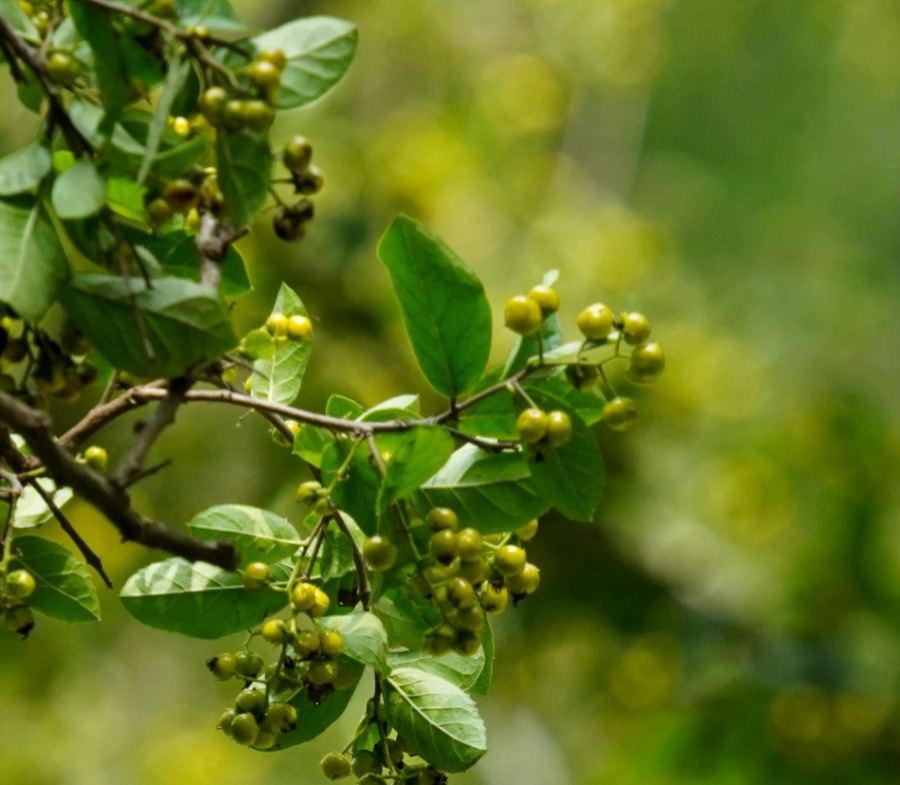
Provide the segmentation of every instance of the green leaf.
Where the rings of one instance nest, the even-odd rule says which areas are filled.
[[[361,405],[349,398],[338,394],[332,394],[326,403],[326,407],[325,411],[328,416],[343,419],[355,419],[361,415],[364,410]]]
[[[237,16],[227,0],[175,0],[175,5],[180,23],[185,26],[202,24],[212,32],[223,34],[239,34],[245,31],[246,27]]]
[[[203,562],[192,563],[178,557],[149,565],[131,576],[119,594],[127,611],[139,621],[148,626],[197,638],[213,639],[254,627],[268,615],[277,612],[287,605],[287,593],[271,589],[249,590],[244,587],[241,572],[227,571]],[[290,571],[285,564],[275,564],[273,571],[279,579],[286,579]]]
[[[412,751],[440,770],[447,772],[459,772],[468,769],[487,751],[485,726],[472,699],[457,686],[435,675],[414,667],[396,668],[385,680],[385,708],[388,719],[409,746]]]
[[[394,419],[418,419],[420,415],[420,403],[418,395],[409,394],[396,396],[386,400],[357,415],[358,420],[369,422],[382,422]]]
[[[414,496],[414,503],[422,513],[434,506],[445,506],[456,510],[460,527],[471,526],[483,533],[496,533],[514,530],[547,511],[551,505],[530,477],[528,462],[521,453],[489,453],[469,444],[458,449],[440,471],[427,481]]]
[[[90,158],[79,158],[74,165],[56,178],[51,193],[51,200],[54,210],[60,218],[65,220],[85,218],[96,214],[105,205],[106,189],[105,183]]]
[[[382,479],[378,500],[378,509],[382,515],[390,504],[408,496],[418,489],[420,485],[437,472],[451,456],[454,450],[454,440],[444,428],[437,426],[418,426],[401,434],[386,465],[386,471]]]
[[[321,16],[297,19],[250,39],[256,53],[267,49],[283,51],[288,58],[275,99],[280,108],[293,108],[308,104],[328,92],[342,77],[349,67],[356,50],[358,35],[355,26],[343,20]]]
[[[353,547],[344,533],[335,526],[326,527],[319,567],[319,571],[323,580],[327,581],[340,578],[349,573],[355,571],[355,564],[353,556]],[[363,532],[348,514],[342,513],[342,518],[350,532],[357,547],[361,547],[365,537]]]
[[[312,341],[304,340],[288,339],[277,345],[271,358],[255,362],[253,368],[251,395],[257,398],[284,404],[292,403],[299,393],[311,351]],[[280,313],[286,316],[299,315],[308,316],[307,311],[299,296],[286,284],[282,284],[275,302],[273,313]]]
[[[192,534],[200,539],[209,540],[225,539],[234,543],[241,554],[241,565],[256,561],[272,563],[292,556],[302,542],[295,528],[285,519],[266,510],[248,506],[226,504],[209,508],[195,515],[187,525]]]
[[[363,665],[354,661],[342,658],[340,667],[352,669],[355,680],[350,688],[329,693],[317,703],[314,703],[306,689],[301,689],[286,700],[297,709],[299,719],[297,729],[278,735],[273,750],[283,749],[303,743],[319,735],[337,720],[345,710],[365,669]]]
[[[172,377],[180,375],[196,362],[213,358],[233,347],[236,341],[221,301],[211,289],[200,284],[172,277],[152,279],[154,289],[146,289],[143,279],[84,273],[75,276],[62,295],[63,305],[70,316],[112,365],[139,376],[150,377]],[[140,312],[153,352],[152,358],[145,352],[137,326],[129,294],[129,287],[134,296],[134,305]]]
[[[519,439],[516,427],[517,413],[513,396],[505,391],[500,391],[464,409],[460,415],[459,428],[463,433],[495,439],[514,440]]]
[[[13,526],[18,529],[33,528],[39,526],[53,517],[52,513],[44,500],[32,486],[28,484],[25,488],[16,505]],[[42,477],[35,480],[51,498],[59,509],[72,498],[73,493],[69,487],[58,488],[52,479],[48,477]]]
[[[32,321],[39,321],[55,301],[68,275],[68,267],[63,249],[52,223],[40,203],[32,198],[23,196],[0,201],[0,300],[12,306],[25,318]]]
[[[482,647],[474,656],[464,656],[451,652],[436,657],[421,650],[398,652],[391,652],[388,658],[388,663],[391,669],[414,667],[440,677],[462,689],[468,691],[478,679],[485,665],[484,651]]]
[[[392,647],[401,646],[411,650],[421,649],[426,633],[441,621],[441,615],[430,601],[419,594],[411,592],[404,588],[393,588],[384,592],[373,605],[372,610],[382,622]]]
[[[531,396],[541,399],[544,405],[548,410],[563,409],[576,412],[581,419],[589,426],[602,420],[602,411],[606,401],[593,390],[578,390],[569,381],[563,372],[550,377],[538,380],[526,380],[522,385]]]
[[[322,618],[318,623],[318,628],[334,630],[340,633],[344,643],[343,655],[372,668],[381,673],[388,673],[388,639],[387,634],[380,620],[373,613],[360,611],[339,616],[335,615]]]
[[[146,188],[140,185],[129,177],[111,177],[106,182],[106,202],[110,209],[134,222],[144,222],[146,218],[146,212],[144,206],[144,198],[146,194]]]
[[[472,386],[484,371],[489,356],[491,337],[491,312],[482,284],[475,275],[449,247],[419,224],[406,216],[399,216],[384,233],[378,245],[378,255],[389,271],[393,288],[400,303],[407,332],[418,362],[426,378],[435,389],[448,397],[455,398]]]
[[[159,152],[154,159],[152,168],[157,175],[167,178],[174,178],[180,176],[183,172],[201,159],[207,150],[208,146],[206,139],[201,136],[194,136],[180,143],[166,147]]]
[[[488,694],[492,682],[494,658],[494,641],[493,632],[490,623],[486,623],[481,633],[482,641],[483,666],[476,680],[469,688],[470,693],[483,696]]]
[[[269,189],[272,156],[266,135],[247,132],[227,132],[220,129],[216,135],[216,150],[218,161],[217,180],[226,204],[231,222],[236,230],[245,227],[266,198]]]
[[[328,446],[334,442],[334,438],[330,431],[307,424],[303,424],[294,439],[293,452],[312,465],[321,468],[324,451]]]
[[[182,61],[178,52],[173,52],[168,59],[168,66],[162,90],[157,101],[152,120],[148,129],[146,143],[137,179],[137,183],[143,183],[150,169],[158,150],[164,131],[166,130],[171,107],[184,81],[191,72],[191,66],[189,61]]]
[[[16,0],[0,0],[0,13],[3,17],[16,33],[29,39],[34,39],[38,37],[37,31],[29,16],[24,11]]]
[[[52,162],[51,155],[46,147],[35,142],[0,159],[0,196],[8,196],[35,189],[51,170]]]
[[[365,449],[356,449],[343,473],[342,479],[336,485],[331,495],[339,509],[345,510],[352,516],[364,533],[370,536],[377,532],[377,506],[379,481],[375,470],[369,461]],[[323,451],[321,465],[323,484],[329,485],[347,458],[352,445],[345,440],[330,443]]]
[[[568,410],[572,425],[572,438],[562,446],[544,451],[530,461],[531,475],[536,487],[543,497],[564,516],[575,521],[590,521],[604,486],[605,474],[603,458],[593,436],[584,421],[573,411]],[[544,408],[550,408],[541,397],[535,401]]]
[[[14,558],[12,562],[15,568],[23,568],[32,573],[36,582],[36,590],[28,599],[29,606],[49,617],[66,622],[80,622],[100,620],[100,608],[96,590],[86,566],[64,547],[40,537],[30,536],[17,536],[12,543]]]
[[[530,358],[538,358],[539,352],[537,334],[525,336],[519,336],[512,348],[503,367],[502,378],[508,378],[524,368]],[[545,354],[559,347],[562,343],[564,336],[556,315],[552,314],[543,320],[540,332],[543,342],[543,347]]]
[[[85,2],[73,2],[68,6],[71,17],[78,32],[90,46],[94,54],[96,82],[99,88],[105,113],[104,126],[112,128],[128,101],[130,90],[128,82],[129,74],[121,50],[119,37],[113,25],[113,17],[108,11]]]

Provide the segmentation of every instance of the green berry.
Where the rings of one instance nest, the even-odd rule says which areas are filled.
[[[520,295],[511,298],[506,302],[504,310],[504,322],[507,328],[520,335],[529,335],[538,331],[542,325],[543,316],[540,306],[536,301],[526,296]]]
[[[293,645],[297,653],[302,659],[306,659],[316,654],[320,651],[321,643],[320,637],[315,631],[309,630],[300,630],[294,637]]]
[[[457,539],[456,533],[450,529],[443,529],[433,533],[429,540],[429,552],[440,564],[449,565],[456,557],[458,552]]]
[[[456,577],[451,580],[447,586],[447,599],[453,607],[462,610],[474,607],[476,603],[476,597],[474,589],[471,583],[467,580],[460,577]]]
[[[617,431],[624,431],[630,428],[638,415],[638,408],[636,402],[630,398],[619,396],[606,403],[602,411],[603,421],[610,428]]]
[[[16,605],[7,609],[5,615],[5,623],[9,629],[26,637],[34,627],[34,617],[30,608],[25,605]]]
[[[338,663],[332,660],[314,660],[309,663],[308,669],[305,674],[305,679],[308,683],[318,687],[329,685],[333,683],[338,673],[339,666]]]
[[[479,592],[479,600],[481,605],[485,612],[496,614],[502,613],[507,607],[509,598],[508,589],[504,586],[497,586],[492,583],[485,582],[482,586]]]
[[[605,339],[613,330],[615,318],[613,312],[608,306],[597,303],[587,307],[577,316],[576,323],[579,329],[587,339],[597,341]]]
[[[251,746],[255,741],[259,733],[259,726],[256,717],[250,712],[243,711],[237,714],[232,720],[230,726],[230,736],[238,743],[245,746]]]
[[[288,170],[295,173],[301,173],[305,171],[311,162],[312,154],[312,147],[309,141],[304,137],[298,135],[289,140],[285,146],[282,157],[283,163]]]
[[[665,358],[663,350],[659,343],[650,342],[637,345],[633,350],[626,372],[629,378],[633,381],[641,383],[648,383],[654,381],[661,373],[665,367]]]
[[[461,530],[457,533],[457,549],[459,557],[463,562],[479,560],[483,547],[483,540],[480,533],[472,527],[468,527]]]
[[[526,563],[526,553],[524,549],[518,546],[512,545],[504,545],[497,548],[494,553],[493,564],[495,569],[503,575],[508,576],[514,575],[522,571]]]
[[[273,230],[277,237],[286,242],[293,242],[302,239],[306,231],[306,222],[294,211],[288,207],[280,207],[276,212],[273,218]]]
[[[242,651],[235,654],[235,669],[237,674],[243,677],[251,679],[257,677],[264,667],[264,662],[261,656],[253,652],[247,651]]]
[[[269,619],[262,625],[261,632],[263,639],[272,644],[280,644],[287,640],[289,635],[288,630],[284,621],[280,619]]]
[[[279,49],[268,49],[258,52],[257,61],[262,61],[270,63],[276,67],[279,71],[283,71],[287,64],[287,57],[284,51]]]
[[[231,735],[231,726],[237,714],[237,711],[231,707],[223,712],[218,721],[217,728],[221,729],[226,735]]]
[[[330,605],[330,599],[327,593],[318,588],[315,591],[313,604],[306,613],[311,617],[315,618],[322,617]]]
[[[535,301],[541,309],[543,315],[546,316],[558,311],[560,306],[560,297],[556,290],[551,287],[542,285],[537,285],[528,292],[527,297]]]
[[[238,712],[251,712],[255,714],[259,714],[263,713],[267,702],[265,692],[261,689],[252,687],[243,690],[238,694],[235,700],[235,707]]]
[[[475,631],[467,629],[462,629],[457,632],[453,645],[453,650],[462,656],[475,656],[481,647],[481,641],[480,637]]]
[[[281,69],[277,67],[272,63],[267,60],[257,59],[251,63],[247,70],[248,77],[253,84],[263,91],[268,91],[278,86],[281,80]]]
[[[516,429],[520,439],[526,444],[534,444],[541,441],[547,433],[548,418],[547,413],[536,407],[531,407],[523,410],[519,415],[516,422]]]
[[[391,541],[382,535],[375,535],[363,541],[362,550],[367,566],[374,572],[386,572],[393,568],[397,561],[398,551]]]
[[[30,596],[34,591],[36,587],[36,583],[34,578],[31,573],[24,569],[18,569],[7,574],[6,579],[6,588],[10,595],[18,599],[24,599]]]
[[[540,578],[540,570],[533,563],[527,563],[519,573],[506,576],[505,581],[506,587],[512,595],[517,597],[531,594],[538,589]]]
[[[539,528],[539,523],[537,519],[533,519],[526,524],[515,531],[515,535],[522,541],[531,541],[536,535]]]
[[[289,317],[287,331],[289,337],[299,340],[308,340],[312,337],[313,327],[311,320],[308,317],[301,314],[296,314]]]
[[[227,652],[216,655],[207,661],[206,666],[215,677],[221,680],[227,680],[236,674],[236,659],[233,653]]]
[[[335,780],[344,778],[350,775],[352,770],[351,760],[346,754],[334,752],[326,755],[320,762],[320,766],[323,773],[328,779]]]
[[[437,531],[445,529],[455,530],[458,525],[458,517],[454,510],[444,507],[431,508],[427,514],[425,520],[428,525],[433,531]]]
[[[267,728],[263,728],[258,732],[257,736],[252,745],[257,749],[266,750],[273,748],[275,746],[277,739],[276,733]]]
[[[228,101],[228,93],[223,87],[217,86],[213,86],[204,91],[200,96],[198,100],[198,109],[203,116],[213,127],[222,121],[225,106]]]
[[[335,630],[324,630],[319,633],[320,645],[320,652],[327,657],[336,657],[344,650],[344,642],[343,638],[339,632]]]
[[[559,410],[555,410],[548,413],[547,418],[546,437],[548,442],[551,447],[559,447],[565,444],[571,439],[572,431],[572,425],[570,417],[565,411]]]
[[[77,79],[80,74],[80,68],[77,61],[69,53],[58,51],[52,53],[48,58],[46,64],[47,75],[54,83],[65,86],[71,85]]]
[[[300,582],[293,587],[291,594],[291,601],[296,612],[307,612],[312,608],[315,603],[315,596],[318,589],[314,584],[306,582]]]
[[[651,333],[651,326],[647,318],[643,314],[635,312],[621,314],[620,320],[622,325],[621,330],[623,336],[626,342],[631,345],[637,345],[645,342]]]
[[[92,445],[83,452],[85,463],[92,468],[98,471],[104,471],[108,463],[108,454],[104,447]]]
[[[423,645],[425,652],[432,656],[440,656],[452,650],[456,637],[456,633],[453,628],[448,625],[441,625],[427,633]]]
[[[284,733],[290,732],[296,728],[298,720],[298,713],[296,708],[290,704],[283,702],[274,702],[269,706],[266,716],[266,723],[273,729],[279,732]]]
[[[255,132],[262,133],[266,132],[271,126],[275,119],[275,111],[269,104],[262,100],[258,99],[250,99],[242,102],[240,111],[240,115],[243,127]]]
[[[189,180],[185,178],[178,178],[167,183],[162,196],[165,200],[175,212],[186,213],[197,204],[199,197],[199,192],[196,186]]]
[[[485,622],[485,614],[482,608],[475,603],[472,607],[461,609],[457,611],[453,614],[452,621],[453,625],[457,628],[476,632],[481,630],[484,626]]]
[[[268,583],[270,578],[270,568],[266,563],[257,561],[249,564],[243,569],[243,582],[246,589],[255,590],[265,587]]]

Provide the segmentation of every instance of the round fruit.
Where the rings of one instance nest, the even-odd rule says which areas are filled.
[[[296,611],[301,612],[306,612],[310,610],[315,603],[315,595],[318,590],[314,584],[306,582],[300,582],[293,587],[291,594],[291,601]]]
[[[544,316],[554,313],[559,310],[560,304],[560,297],[556,290],[551,287],[542,285],[537,285],[528,292],[527,296],[538,304]]]
[[[287,57],[284,51],[275,49],[268,49],[260,51],[257,57],[257,61],[262,61],[270,63],[276,67],[280,71],[284,70],[287,64]]]
[[[254,714],[247,712],[240,712],[232,720],[230,726],[230,736],[238,743],[247,746],[253,745],[259,733],[259,726]]]
[[[540,570],[533,563],[527,563],[519,574],[507,576],[505,580],[506,587],[513,596],[522,596],[531,594],[538,588],[540,580]]]
[[[577,327],[587,339],[596,341],[604,339],[612,332],[614,325],[614,314],[608,306],[597,303],[589,306],[580,313],[576,320]]]
[[[220,729],[227,735],[231,736],[231,726],[234,719],[237,715],[237,710],[231,708],[224,711],[220,717],[217,726]]]
[[[611,429],[619,431],[624,431],[630,428],[638,415],[638,408],[636,402],[630,398],[619,396],[606,403],[603,409],[602,414],[604,423]]]
[[[47,74],[52,81],[57,84],[66,86],[72,84],[78,77],[80,73],[80,68],[76,60],[69,53],[58,51],[52,53],[48,58],[46,64]]]
[[[493,560],[494,568],[504,576],[511,576],[520,573],[525,566],[527,559],[525,550],[519,546],[511,545],[504,545],[497,548],[494,553]]]
[[[620,318],[622,326],[621,331],[626,342],[631,345],[636,345],[645,342],[651,333],[651,326],[648,319],[642,314],[637,312],[623,313]]]
[[[185,213],[197,204],[199,194],[198,189],[191,181],[185,178],[179,178],[169,182],[166,187],[163,193],[163,197],[169,204],[174,211],[178,212]]]
[[[288,333],[289,337],[299,340],[309,340],[312,336],[313,326],[311,320],[303,315],[297,314],[289,317],[288,324]]]
[[[253,746],[257,749],[265,750],[270,749],[275,745],[277,739],[276,735],[273,731],[263,727],[258,733],[256,738],[253,743]]]
[[[508,589],[504,586],[496,586],[491,583],[486,583],[482,585],[479,594],[479,600],[485,612],[497,614],[503,612],[507,607],[509,598]]]
[[[539,330],[543,319],[543,315],[539,304],[529,297],[520,295],[511,298],[506,302],[504,312],[504,322],[507,328],[521,335],[531,335]]]
[[[241,691],[237,696],[235,702],[235,708],[240,712],[245,712],[262,713],[266,706],[266,694],[262,689],[254,688],[248,688]]]
[[[24,569],[18,569],[7,574],[6,579],[6,590],[14,597],[20,599],[26,598],[32,594],[37,586],[34,578],[31,573]]]
[[[272,644],[280,644],[284,642],[288,639],[288,631],[284,621],[280,619],[269,619],[262,625],[261,632],[263,639]]]
[[[275,119],[275,111],[269,104],[262,100],[258,99],[250,99],[242,102],[242,106],[240,112],[242,126],[254,132],[263,133],[270,128]]]
[[[257,677],[264,667],[264,662],[261,656],[253,652],[247,651],[242,651],[235,654],[235,667],[238,675],[251,679]]]
[[[468,527],[461,530],[457,533],[457,549],[459,557],[463,561],[474,561],[480,558],[483,547],[483,541],[479,532],[475,528]]]
[[[84,458],[87,465],[99,471],[104,471],[108,462],[108,455],[105,448],[94,445],[87,448],[84,452]]]
[[[453,645],[453,650],[462,656],[473,656],[478,652],[481,647],[481,641],[476,632],[468,629],[462,629],[457,632]]]
[[[572,431],[572,425],[570,417],[565,411],[559,410],[555,410],[548,413],[546,435],[548,442],[551,447],[559,447],[565,444],[571,439]]]
[[[236,671],[236,659],[234,653],[226,652],[217,655],[208,660],[206,664],[211,673],[217,678],[221,680],[226,680],[232,677]]]
[[[515,535],[522,541],[531,541],[537,534],[539,527],[538,519],[534,519],[529,522],[515,531]]]
[[[451,580],[447,586],[447,598],[453,607],[462,610],[474,607],[476,603],[476,595],[471,583],[467,580],[460,577],[456,577]]]
[[[266,586],[270,578],[270,570],[268,565],[263,562],[252,562],[245,567],[243,573],[243,581],[245,588],[253,590],[262,588]]]
[[[433,531],[437,531],[446,529],[455,530],[458,525],[458,517],[453,509],[445,507],[437,507],[430,509],[426,516],[426,522]]]
[[[389,539],[380,535],[375,535],[363,541],[362,550],[367,566],[374,572],[386,572],[393,568],[396,562],[398,554],[397,549]]]
[[[320,647],[321,653],[327,657],[336,657],[344,650],[344,640],[338,631],[334,630],[326,630],[319,633]]]
[[[312,147],[309,141],[305,137],[297,135],[290,139],[285,146],[282,157],[283,163],[288,170],[295,173],[302,173],[307,169],[311,161],[312,153]]]
[[[452,617],[452,622],[457,628],[476,632],[482,629],[485,623],[485,614],[482,608],[475,603],[472,607],[458,610]]]
[[[531,407],[523,410],[519,415],[516,422],[516,428],[520,438],[525,444],[534,444],[542,440],[547,433],[548,418],[546,412],[536,407]]]
[[[243,111],[244,101],[234,98],[227,99],[222,109],[221,118],[221,123],[227,128],[234,130],[241,129],[244,125]]]
[[[34,626],[34,617],[30,608],[25,605],[17,605],[7,609],[5,616],[5,622],[8,628],[26,638]]]
[[[334,752],[326,755],[320,762],[320,766],[323,773],[328,779],[335,780],[344,778],[350,775],[352,770],[351,760],[346,754]]]
[[[317,686],[325,686],[333,683],[337,675],[339,666],[334,660],[313,660],[306,671],[305,678],[308,683]]]
[[[645,383],[654,381],[665,368],[665,358],[663,350],[659,343],[653,342],[638,344],[633,350],[627,370],[627,374],[633,381]]]
[[[474,587],[482,582],[488,577],[488,568],[484,561],[480,558],[470,561],[462,561],[459,566],[459,577],[466,578]]]
[[[279,85],[281,78],[281,69],[277,67],[272,63],[267,60],[257,59],[249,66],[247,73],[250,79],[260,90],[267,91],[273,89]]]
[[[282,240],[288,242],[296,241],[302,238],[305,234],[305,223],[299,219],[296,213],[289,208],[285,207],[281,207],[276,212],[273,218],[273,230],[277,237]]]
[[[268,725],[276,731],[284,733],[292,731],[296,728],[298,720],[298,713],[296,707],[284,702],[273,702],[269,707],[266,716],[266,721]]]
[[[328,608],[330,604],[330,599],[327,593],[317,587],[315,592],[313,605],[307,612],[310,617],[315,618],[322,616]]]
[[[168,222],[173,217],[174,212],[171,206],[167,200],[161,197],[158,197],[151,200],[147,205],[147,212],[151,223],[155,226],[160,226]]]
[[[443,529],[433,533],[429,540],[429,553],[439,562],[446,565],[450,564],[456,557],[458,552],[456,533],[450,529]]]
[[[310,164],[303,173],[295,173],[294,182],[294,186],[297,193],[308,195],[318,193],[324,187],[324,176],[321,170],[314,165]]]
[[[450,651],[453,647],[456,636],[455,630],[448,625],[443,625],[430,631],[427,634],[424,641],[424,649],[430,656],[440,656]]]
[[[319,635],[315,632],[311,630],[302,630],[296,633],[294,640],[294,647],[300,657],[306,659],[319,652],[321,645],[321,641]]]
[[[312,505],[322,497],[324,490],[320,482],[311,479],[300,484],[296,492],[296,502]]]
[[[228,93],[223,87],[217,86],[213,86],[204,91],[200,96],[198,100],[198,108],[200,112],[210,124],[215,126],[223,120],[225,106],[228,101]]]

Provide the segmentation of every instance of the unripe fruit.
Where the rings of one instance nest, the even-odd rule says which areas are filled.
[[[320,646],[321,653],[327,657],[336,657],[344,650],[344,641],[340,633],[335,630],[327,630],[319,632]]]
[[[299,340],[309,340],[312,336],[313,326],[311,320],[303,315],[297,314],[289,317],[287,330],[289,337]]]
[[[251,82],[263,91],[268,91],[278,86],[281,79],[281,69],[277,68],[274,64],[266,60],[258,59],[251,63],[247,70],[248,76]]]
[[[261,634],[264,640],[273,644],[280,644],[286,641],[289,635],[287,628],[284,621],[280,619],[269,619],[263,625],[261,629]]]
[[[24,599],[30,596],[34,591],[36,587],[36,583],[34,578],[31,573],[24,569],[18,569],[7,574],[6,579],[6,590],[14,597],[20,599]]]
[[[267,49],[259,52],[257,56],[257,61],[262,61],[270,63],[276,67],[279,71],[283,71],[287,64],[287,57],[284,51],[279,49]]]
[[[323,487],[320,482],[311,479],[300,484],[296,492],[296,501],[303,504],[312,505],[320,499],[324,492]]]
[[[9,629],[26,637],[34,627],[34,617],[30,608],[25,605],[17,605],[7,609],[5,616],[5,623]]]
[[[245,588],[252,590],[260,589],[266,586],[270,578],[270,570],[268,565],[263,562],[252,562],[245,567],[243,573],[243,581]]]
[[[559,310],[560,304],[560,300],[559,295],[556,290],[551,287],[542,285],[537,285],[528,292],[527,296],[538,304],[544,316],[554,313]]]
[[[273,230],[278,238],[289,243],[301,239],[305,234],[305,222],[301,220],[296,213],[289,208],[281,207],[276,212],[273,218]]]
[[[629,364],[626,372],[629,378],[637,382],[644,383],[653,382],[665,367],[665,358],[663,350],[659,343],[650,342],[638,345],[633,349]]]
[[[247,712],[239,712],[232,720],[229,728],[231,737],[238,743],[245,746],[249,746],[254,743],[259,733],[259,726],[255,716],[251,713]]]
[[[447,586],[447,598],[452,606],[460,610],[467,609],[474,607],[476,603],[476,595],[471,583],[464,578],[458,577],[451,580]]]
[[[71,85],[78,77],[80,73],[80,68],[76,60],[69,53],[58,51],[52,53],[48,58],[46,64],[47,75],[54,83],[65,86]]]
[[[242,651],[235,654],[235,666],[237,674],[243,677],[251,679],[257,677],[264,667],[264,662],[261,656],[253,652],[247,651]]]
[[[346,754],[334,752],[327,755],[320,760],[320,766],[323,773],[328,779],[335,780],[350,776],[352,769],[350,758]]]
[[[174,212],[171,206],[167,200],[161,197],[158,197],[151,200],[147,205],[147,212],[151,223],[155,226],[160,226],[168,222],[174,216]]]
[[[534,444],[542,440],[547,433],[548,418],[546,412],[536,407],[530,407],[522,411],[519,415],[516,422],[516,429],[522,442],[529,444]]]
[[[458,525],[458,517],[454,510],[444,507],[437,507],[430,509],[426,516],[426,522],[433,531],[437,531],[445,529],[455,530]]]
[[[322,190],[324,183],[324,176],[321,170],[316,166],[311,164],[301,173],[296,173],[293,179],[295,191],[300,194],[309,195],[317,193]]]
[[[596,341],[604,339],[612,332],[615,319],[612,311],[608,306],[597,303],[589,306],[580,313],[576,320],[577,327],[587,339]]]
[[[488,567],[482,559],[478,558],[477,560],[467,561],[461,561],[459,568],[459,577],[465,578],[474,586],[483,582],[488,576]]]
[[[504,312],[504,320],[505,326],[514,332],[521,335],[531,335],[539,330],[543,319],[543,315],[540,307],[536,301],[526,296],[520,295],[511,298],[506,302]]]
[[[453,645],[453,650],[462,656],[475,656],[481,647],[481,642],[480,638],[476,632],[466,629],[462,629],[457,632]]]
[[[515,535],[522,541],[531,541],[537,534],[539,527],[538,519],[534,519],[529,522],[515,531]]]
[[[472,607],[461,609],[455,612],[452,618],[452,622],[457,628],[476,632],[482,629],[485,623],[485,614],[482,608],[475,603]]]
[[[236,669],[236,659],[233,653],[227,652],[216,655],[207,661],[206,666],[215,677],[221,680],[226,680],[234,676]]]
[[[502,613],[507,607],[509,598],[508,589],[504,586],[496,586],[491,583],[484,583],[479,592],[479,600],[481,605],[485,612],[497,614]]]
[[[362,550],[367,566],[374,572],[386,572],[393,568],[396,562],[398,554],[397,549],[389,539],[380,535],[375,535],[363,541]]]
[[[269,706],[266,716],[266,722],[272,729],[282,733],[290,732],[296,728],[298,720],[298,713],[296,708],[290,704],[283,702],[274,702]]]
[[[455,532],[450,529],[443,529],[433,533],[429,540],[429,553],[439,562],[445,565],[448,565],[456,558],[458,550]]]
[[[174,211],[185,213],[197,204],[199,193],[195,185],[189,180],[185,178],[179,178],[168,182],[162,196]]]
[[[527,563],[520,573],[505,577],[505,583],[507,588],[512,595],[517,596],[522,596],[531,594],[538,589],[540,578],[540,570],[533,563]]]
[[[231,708],[224,711],[220,717],[217,726],[220,729],[227,735],[231,736],[231,726],[233,721],[237,715],[237,710]]]
[[[457,533],[457,549],[459,557],[462,561],[474,561],[480,558],[483,547],[483,541],[480,533],[474,528],[468,527],[461,530]]]
[[[315,631],[309,630],[301,630],[295,635],[293,643],[298,655],[304,659],[309,658],[320,651],[321,641],[319,636]]]
[[[314,584],[306,582],[300,582],[293,587],[291,594],[291,601],[295,610],[299,612],[306,612],[310,610],[315,603],[315,596],[318,589]]]
[[[308,683],[318,687],[329,685],[333,683],[337,675],[339,666],[334,660],[314,660],[310,662],[304,678]]]
[[[548,413],[547,418],[546,438],[551,447],[559,447],[565,444],[571,439],[572,431],[572,425],[570,417],[565,411],[559,410],[555,410]]]
[[[86,464],[97,471],[104,471],[108,463],[108,455],[106,449],[100,446],[92,445],[85,450],[83,454]]]
[[[298,135],[289,140],[285,146],[282,157],[283,163],[288,170],[295,173],[302,173],[307,169],[311,161],[312,153],[312,147],[309,141],[304,137]]]
[[[525,566],[527,559],[525,550],[519,546],[511,545],[504,545],[497,548],[494,553],[493,561],[494,568],[504,576],[509,576],[514,575],[522,571]]]
[[[636,402],[630,398],[619,396],[606,403],[604,407],[602,413],[604,423],[613,430],[622,431],[629,429],[638,416],[638,408]]]
[[[257,99],[250,99],[242,102],[240,110],[241,126],[258,133],[263,133],[270,128],[275,119],[275,110],[268,104],[264,101]]]
[[[622,326],[621,331],[625,341],[631,345],[637,345],[646,341],[651,332],[651,326],[647,318],[643,314],[635,312],[623,313],[620,318]]]
[[[266,750],[273,748],[277,740],[276,734],[271,729],[263,728],[258,732],[257,736],[252,745],[257,749]]]
[[[201,94],[198,103],[198,108],[200,112],[210,124],[214,126],[222,121],[225,106],[228,100],[228,92],[222,87],[218,86],[214,86],[209,88]]]
[[[327,593],[317,587],[315,592],[313,605],[307,612],[310,617],[315,618],[322,617],[330,605],[330,599]]]
[[[191,129],[190,122],[188,119],[182,116],[178,116],[170,119],[170,124],[173,131],[180,136],[185,137],[189,134]]]
[[[440,656],[450,651],[453,647],[456,637],[456,633],[453,628],[448,625],[442,625],[428,632],[423,643],[424,650],[431,656]]]
[[[237,696],[235,700],[235,708],[240,712],[262,713],[266,706],[266,694],[262,689],[254,688],[248,688],[241,691]]]

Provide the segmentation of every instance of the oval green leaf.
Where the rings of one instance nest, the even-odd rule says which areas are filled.
[[[51,194],[51,201],[56,214],[64,220],[85,218],[95,214],[104,206],[106,195],[106,184],[91,160],[87,158],[80,158],[74,165],[59,175],[54,182]]]
[[[271,563],[290,557],[297,549],[301,543],[296,530],[286,519],[266,510],[249,506],[225,504],[209,508],[195,515],[188,524],[191,533],[200,539],[209,540],[225,539],[235,544],[241,555],[241,565],[256,561]]]
[[[274,402],[287,404],[292,403],[300,391],[304,374],[309,360],[312,344],[311,340],[288,339],[277,345],[271,357],[256,361],[253,366],[251,393],[254,397]],[[282,284],[276,299],[273,312],[288,316],[299,315],[308,316],[307,311],[299,296],[286,284]]]
[[[49,172],[52,165],[52,158],[46,147],[35,142],[0,159],[0,196],[8,196],[35,189]]]
[[[388,672],[388,640],[386,631],[378,617],[369,612],[355,612],[351,614],[327,616],[318,622],[318,628],[334,630],[340,633],[344,643],[343,654],[351,659],[375,669],[382,674]]]
[[[272,156],[266,135],[243,131],[239,132],[219,131],[216,135],[216,148],[218,167],[217,174],[218,184],[225,199],[231,222],[236,230],[245,227],[267,196],[270,182]]]

